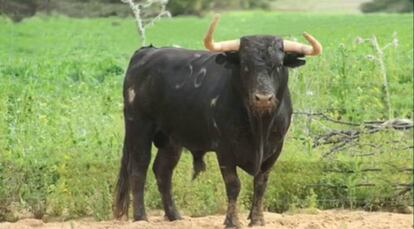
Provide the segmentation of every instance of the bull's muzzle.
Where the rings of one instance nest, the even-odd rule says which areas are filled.
[[[270,113],[276,109],[277,101],[274,94],[273,93],[263,94],[259,93],[255,93],[254,96],[252,103],[253,107],[257,114],[262,115],[266,113]]]

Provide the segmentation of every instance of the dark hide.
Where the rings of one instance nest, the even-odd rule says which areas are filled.
[[[124,86],[124,110],[126,130],[123,156],[114,212],[117,218],[127,213],[129,190],[133,193],[134,218],[138,220],[146,218],[143,200],[143,187],[150,158],[150,149],[152,141],[159,149],[154,168],[167,217],[171,220],[180,218],[171,196],[171,175],[180,155],[183,146],[193,153],[198,172],[206,168],[202,159],[205,152],[210,151],[216,152],[225,182],[229,200],[229,208],[226,220],[226,226],[237,225],[237,216],[233,212],[240,187],[235,169],[236,165],[255,177],[255,188],[257,178],[259,209],[262,196],[260,190],[265,188],[268,172],[278,157],[282,148],[284,137],[290,124],[292,109],[288,86],[288,67],[297,67],[306,63],[297,54],[284,54],[282,39],[272,36],[252,36],[241,38],[240,52],[218,53],[171,48],[160,48],[148,47],[138,50],[132,58],[126,76]],[[255,102],[255,94],[265,94],[274,95],[271,106],[263,108]],[[257,209],[252,209],[253,218]],[[261,219],[259,212],[256,218]]]

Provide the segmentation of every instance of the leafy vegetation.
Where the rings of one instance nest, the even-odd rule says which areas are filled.
[[[241,9],[270,9],[270,4],[271,0],[235,0],[231,1],[211,0],[170,0],[167,6],[168,10],[174,15],[197,15],[199,16],[205,14],[213,9],[223,10],[230,9],[234,10]]]
[[[0,13],[8,16],[15,22],[19,22],[27,17],[31,17],[40,12],[49,15],[55,13],[66,15],[70,17],[82,18],[87,17],[99,17],[120,16],[125,17],[132,14],[128,6],[123,4],[121,0],[67,0],[63,1],[59,0],[0,0]],[[233,9],[231,10],[246,9],[269,9],[271,0],[234,0],[230,1],[212,0],[169,0],[168,3],[167,8],[174,16],[179,15],[194,15],[201,16],[214,9],[224,10]],[[142,2],[146,4],[145,1],[140,1]],[[146,9],[148,12],[150,9]]]
[[[93,216],[100,220],[110,218],[112,195],[118,171],[123,138],[122,91],[123,76],[131,55],[139,46],[134,20],[117,18],[95,19],[70,19],[61,16],[47,17],[36,16],[17,25],[5,18],[0,18],[0,148],[0,220],[15,220],[18,212],[31,212],[35,217],[60,216],[67,218]],[[370,120],[385,120],[388,116],[384,100],[383,81],[380,66],[368,56],[374,51],[369,44],[357,44],[355,38],[376,35],[381,45],[392,41],[394,31],[397,35],[398,46],[385,49],[384,60],[389,78],[390,91],[394,117],[413,119],[413,52],[412,15],[351,15],[278,14],[261,12],[225,13],[217,33],[217,40],[234,38],[249,34],[277,34],[284,37],[301,39],[301,31],[312,32],[326,48],[322,57],[308,59],[308,64],[300,69],[291,71],[290,84],[295,111],[322,112],[337,120],[359,122]],[[358,145],[325,157],[328,146],[312,147],[314,136],[336,129],[352,129],[346,126],[314,120],[310,121],[305,117],[296,114],[282,155],[272,172],[265,203],[267,210],[279,212],[301,208],[364,208],[368,210],[389,209],[412,205],[412,189],[404,193],[405,184],[412,184],[412,154],[413,130],[403,131],[388,130],[362,136]],[[225,188],[213,153],[208,154],[206,159],[208,170],[195,181],[191,181],[192,160],[189,153],[184,153],[174,175],[174,193],[179,208],[186,214],[197,216],[225,212]],[[210,20],[187,17],[163,20],[149,30],[147,39],[158,47],[177,45],[192,49],[202,49],[202,39]],[[145,195],[148,209],[161,209],[161,203],[154,176],[150,171]],[[252,178],[240,170],[242,185],[239,205],[243,211],[251,206]]]
[[[19,22],[28,17],[31,17],[40,12],[48,15],[56,13],[63,14],[72,17],[97,17],[120,16],[124,17],[130,15],[130,9],[126,6],[122,4],[121,0],[67,0],[63,1],[55,0],[0,0],[0,14],[3,14],[11,18],[15,22]]]
[[[366,13],[377,12],[385,12],[402,13],[413,12],[413,0],[373,0],[373,1],[365,3],[361,5],[361,10]]]

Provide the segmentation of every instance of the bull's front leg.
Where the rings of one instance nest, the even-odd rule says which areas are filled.
[[[240,228],[240,223],[238,218],[237,205],[237,200],[240,190],[240,181],[238,177],[235,165],[227,165],[224,163],[219,161],[221,173],[223,177],[225,184],[228,201],[228,206],[226,216],[224,223],[227,228]]]
[[[283,140],[277,147],[275,152],[272,156],[262,163],[261,169],[259,173],[254,177],[254,192],[252,205],[250,213],[248,219],[252,220],[251,221],[248,226],[261,226],[265,225],[263,214],[263,199],[266,189],[268,181],[269,174],[281,151],[283,144]]]
[[[265,224],[264,218],[263,215],[263,198],[267,185],[268,178],[270,170],[269,170],[265,172],[261,172],[255,176],[254,181],[254,192],[252,205],[251,210],[249,216],[250,221],[249,226],[264,226]]]

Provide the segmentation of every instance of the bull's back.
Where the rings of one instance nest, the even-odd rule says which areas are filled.
[[[208,52],[171,48],[147,48],[139,51],[133,57],[128,71],[125,90],[128,91],[131,87],[135,89],[137,99],[136,104],[145,115],[156,122],[157,128],[170,136],[187,148],[195,150],[206,150],[213,149],[216,141],[215,118],[215,111],[213,106],[222,95],[224,88],[228,88],[233,69],[219,61],[221,55]]]

